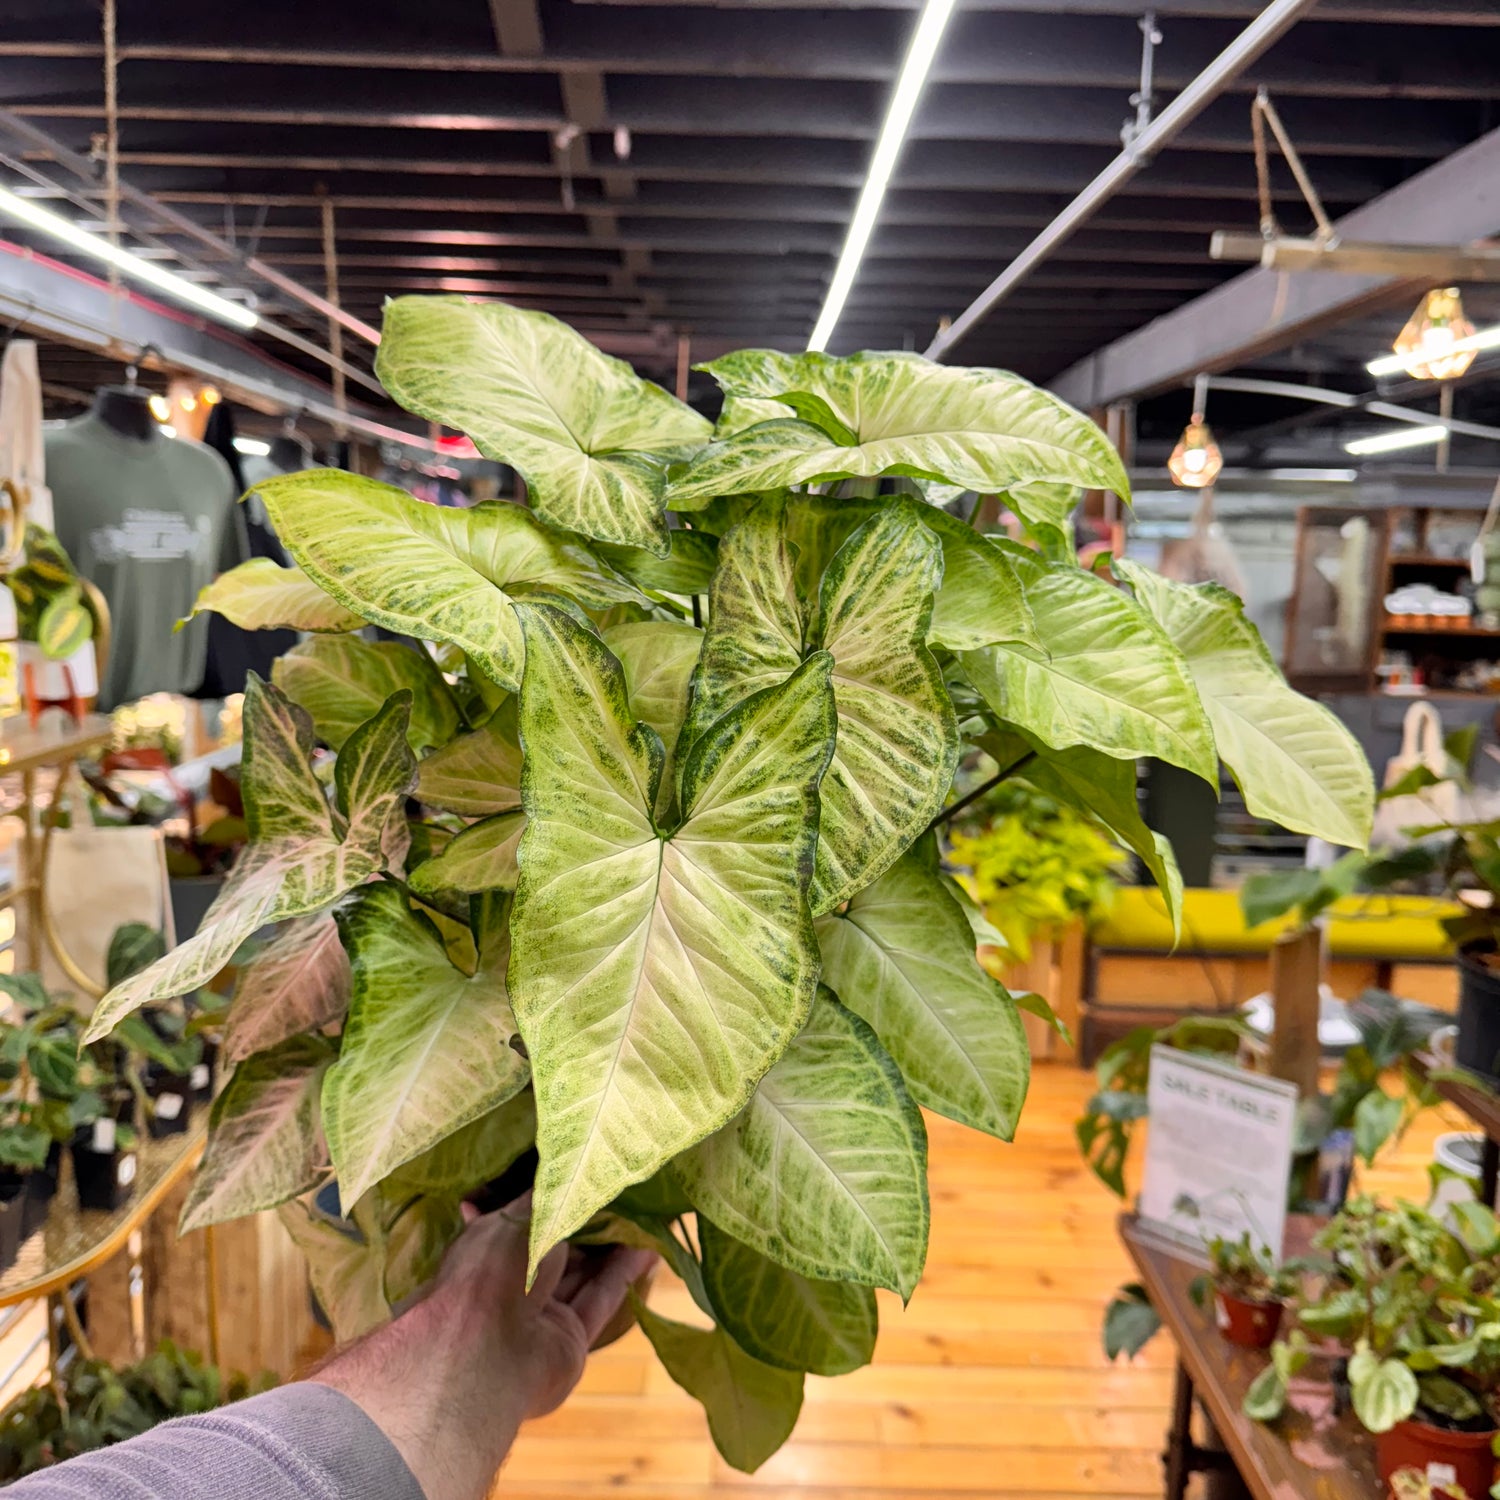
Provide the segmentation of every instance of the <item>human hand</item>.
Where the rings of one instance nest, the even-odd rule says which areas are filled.
[[[394,1444],[429,1500],[482,1500],[524,1420],[546,1414],[561,1404],[580,1378],[590,1346],[618,1312],[632,1283],[644,1275],[656,1259],[653,1252],[616,1247],[597,1251],[559,1245],[543,1259],[530,1293],[525,1291],[530,1213],[530,1193],[500,1210],[481,1216],[466,1205],[467,1227],[450,1248],[432,1288],[391,1322],[344,1350],[310,1378],[338,1389],[357,1403]]]

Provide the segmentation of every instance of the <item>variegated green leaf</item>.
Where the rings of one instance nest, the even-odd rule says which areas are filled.
[[[1013,552],[1044,650],[1013,644],[962,652],[960,659],[967,678],[999,718],[1020,727],[1056,750],[1083,745],[1120,759],[1154,756],[1190,770],[1217,786],[1217,758],[1209,722],[1183,658],[1152,617],[1119,590],[1083,569],[1027,560]]]
[[[1072,534],[1072,516],[1083,494],[1076,484],[1038,481],[1011,487],[1001,497],[1004,503],[1018,517],[1046,556],[1055,561],[1077,563]]]
[[[334,600],[297,567],[283,567],[270,558],[256,557],[223,573],[199,593],[188,620],[204,612],[216,612],[246,630],[284,628],[315,632],[342,632],[358,630],[365,622],[361,616]]]
[[[525,507],[495,501],[468,508],[447,508],[421,502],[395,487],[342,471],[322,469],[274,478],[257,487],[283,543],[303,570],[331,597],[373,623],[402,634],[457,645],[498,685],[514,691],[521,671],[521,639],[511,608],[511,595],[529,590],[555,588],[591,608],[642,600],[638,592],[575,540],[550,528]]]
[[[75,585],[64,589],[49,601],[41,612],[36,629],[37,644],[44,655],[53,660],[63,661],[72,656],[93,637],[93,617],[84,603],[81,590]]]
[[[1044,479],[1129,494],[1128,478],[1118,455],[1095,424],[1050,394],[1007,372],[937,366],[913,354],[865,353],[844,357],[750,350],[705,365],[731,397],[771,398],[795,409],[799,418],[763,422],[708,445],[674,477],[668,496],[671,508],[684,512],[718,496],[785,485],[891,474],[944,481],[983,493]]]
[[[703,1281],[717,1320],[743,1350],[768,1365],[826,1376],[842,1375],[871,1362],[878,1332],[878,1312],[873,1288],[850,1282],[815,1281],[798,1275],[717,1229],[707,1218],[696,1221],[703,1258]]]
[[[554,524],[606,541],[667,553],[662,499],[666,461],[692,453],[710,437],[708,421],[549,315],[496,302],[475,303],[456,297],[401,297],[387,303],[376,370],[390,394],[409,411],[464,431],[485,455],[513,466],[526,480],[532,506]]]
[[[721,1327],[702,1329],[661,1317],[632,1293],[632,1304],[642,1329],[672,1380],[704,1407],[714,1445],[726,1462],[741,1472],[752,1473],[784,1444],[795,1426],[802,1406],[804,1375],[773,1367],[746,1353]]]
[[[401,1203],[385,1231],[381,1287],[386,1302],[395,1312],[410,1298],[430,1284],[437,1274],[448,1249],[464,1230],[464,1221],[457,1196],[451,1194],[433,1195],[427,1194]]]
[[[223,1049],[225,1061],[232,1064],[301,1033],[316,1031],[341,1019],[348,1006],[350,977],[348,962],[332,915],[325,912],[292,920],[239,973],[224,1032]]]
[[[309,1274],[316,1300],[329,1318],[336,1345],[343,1346],[390,1320],[391,1313],[383,1289],[384,1238],[370,1239],[320,1213],[307,1198],[283,1204],[277,1213],[292,1240],[307,1261]]]
[[[684,760],[681,777],[683,822],[669,840],[660,838],[651,817],[665,756],[659,737],[629,711],[624,672],[602,642],[559,609],[521,605],[528,661],[521,694],[522,794],[527,818],[512,925],[511,996],[536,1079],[539,1156],[532,1224],[532,1263],[617,1195],[733,1116],[802,1023],[816,987],[817,955],[806,895],[817,827],[817,786],[832,746],[834,723],[828,656],[815,655],[780,686],[747,699],[701,737]]]
[[[448,842],[436,856],[417,866],[409,876],[411,890],[424,896],[445,892],[478,894],[489,891],[514,891],[518,878],[517,851],[525,826],[525,813],[515,811],[494,816],[475,823]]]
[[[460,727],[460,713],[451,691],[429,655],[394,642],[370,643],[348,633],[315,637],[291,649],[273,663],[272,680],[291,700],[309,712],[318,738],[336,750],[397,691],[410,688],[413,698],[409,740],[417,754],[448,744]]]
[[[888,1287],[909,1298],[922,1272],[928,1233],[925,1127],[898,1069],[867,1025],[823,990],[805,1026],[734,1120],[677,1159],[674,1168],[696,1207],[727,1233],[804,1276]]]
[[[328,1156],[319,1124],[319,1091],[335,1052],[332,1044],[319,1037],[297,1036],[242,1061],[215,1100],[210,1116],[207,1144],[181,1215],[181,1233],[276,1207],[314,1188],[328,1173]]]
[[[418,767],[416,797],[429,805],[466,816],[481,817],[517,809],[520,805],[521,750],[517,727],[517,702],[513,695],[507,698],[480,729],[457,737],[425,758]]]
[[[842,915],[826,915],[817,922],[826,982],[849,1008],[869,1023],[899,1068],[916,1102],[969,1126],[1007,1140],[1013,1137],[1029,1081],[1030,1053],[1017,1010],[1004,988],[978,965],[970,922],[936,870],[914,853],[897,862],[877,882],[854,895]]]
[[[338,1060],[323,1083],[322,1105],[325,1129],[345,1211],[377,1181],[465,1125],[501,1105],[526,1086],[528,1063],[511,1045],[517,1033],[504,979],[509,950],[504,903],[492,903],[486,928],[480,931],[479,966],[471,976],[453,966],[436,931],[410,907],[398,886],[378,883],[359,892],[335,913],[352,971],[351,1001]]]
[[[658,823],[665,826],[671,814],[676,767],[676,750],[687,711],[691,680],[706,636],[701,629],[684,623],[650,621],[613,626],[602,632],[603,640],[624,668],[630,712],[656,732],[665,747],[666,757],[655,809]]]
[[[641,590],[676,595],[700,594],[706,591],[714,570],[717,546],[716,538],[707,531],[679,529],[668,532],[669,552],[664,558],[642,548],[596,543],[594,551]]]
[[[726,396],[713,431],[714,438],[726,438],[764,421],[788,417],[796,415],[789,406],[775,400]]]
[[[814,621],[803,626],[792,548],[781,524],[782,503],[767,500],[724,541],[686,735],[690,738],[745,694],[782,679],[801,660],[804,638],[833,656],[838,732],[834,758],[824,781],[812,909],[829,910],[889,867],[939,812],[952,781],[959,745],[956,720],[938,668],[925,644],[933,592],[942,574],[939,543],[907,506],[882,506],[843,542],[821,577]]]
[[[958,651],[1010,641],[1045,651],[1029,608],[1021,573],[1011,552],[947,513],[929,508],[920,513],[924,524],[938,536],[943,552],[942,584],[936,595],[929,632],[929,643]]]
[[[1286,682],[1237,596],[1214,583],[1194,586],[1175,583],[1123,559],[1118,570],[1185,657],[1210,720],[1219,755],[1230,768],[1252,814],[1292,830],[1363,850],[1368,842],[1374,807],[1374,788],[1368,760],[1357,741],[1330,710],[1294,691]]]
[[[496,1108],[475,1119],[395,1169],[390,1180],[395,1189],[431,1193],[445,1193],[463,1197],[499,1177],[535,1142],[536,1125],[534,1096],[528,1088]]]
[[[252,674],[246,690],[241,785],[250,840],[195,936],[104,995],[91,1019],[85,1041],[97,1040],[144,1003],[175,998],[199,988],[220,971],[240,944],[266,922],[317,912],[376,873],[404,859],[407,836],[402,808],[414,778],[414,763],[406,739],[411,695],[400,692],[347,740],[335,767],[336,805],[331,807],[310,765],[312,726],[306,713]]]
[[[1083,746],[1052,751],[1034,736],[1015,731],[979,735],[974,742],[994,758],[1001,769],[1016,766],[1015,775],[1055,799],[1101,822],[1120,842],[1139,856],[1162,893],[1175,930],[1181,931],[1183,881],[1169,839],[1146,826],[1138,807],[1135,762],[1119,760]]]

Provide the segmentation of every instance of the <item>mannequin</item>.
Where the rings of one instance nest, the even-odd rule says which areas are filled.
[[[121,436],[144,443],[158,436],[158,421],[149,408],[149,392],[132,383],[124,386],[102,387],[96,393],[91,413]]]
[[[207,641],[206,621],[200,617],[178,633],[173,628],[217,572],[244,560],[243,531],[234,513],[235,481],[221,456],[204,445],[162,433],[149,408],[149,393],[136,385],[132,366],[125,385],[102,388],[84,417],[48,425],[44,437],[47,473],[54,500],[55,531],[80,573],[102,589],[111,610],[113,641],[106,677],[100,686],[100,707],[106,710],[154,691],[191,692],[203,678]]]

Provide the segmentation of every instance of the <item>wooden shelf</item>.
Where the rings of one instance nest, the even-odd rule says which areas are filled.
[[[0,774],[23,772],[60,764],[107,746],[112,738],[112,721],[109,715],[90,714],[80,723],[57,728],[47,725],[33,730],[24,716],[17,715],[0,721]]]
[[[1418,635],[1426,637],[1479,638],[1500,638],[1500,627],[1475,626],[1471,624],[1446,626],[1435,625],[1397,626],[1386,622],[1382,628],[1382,635]]]
[[[146,1221],[176,1184],[195,1167],[205,1145],[206,1125],[153,1141],[144,1132],[137,1153],[136,1191],[127,1203],[115,1211],[85,1211],[78,1208],[69,1152],[65,1148],[62,1177],[45,1225],[23,1243],[15,1263],[0,1275],[0,1307],[59,1290],[104,1263],[125,1244],[131,1232]],[[206,1121],[206,1109],[199,1116]]]
[[[1391,554],[1387,560],[1390,566],[1407,565],[1429,567],[1454,567],[1467,571],[1471,565],[1468,557],[1456,558],[1430,554]]]

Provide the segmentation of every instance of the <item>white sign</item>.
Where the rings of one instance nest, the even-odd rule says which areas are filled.
[[[1149,1113],[1144,1182],[1139,1203],[1140,1216],[1159,1230],[1196,1247],[1217,1236],[1237,1241],[1248,1230],[1252,1241],[1281,1255],[1288,1196],[1297,1091],[1292,1084],[1168,1047],[1153,1048],[1148,1091]]]

